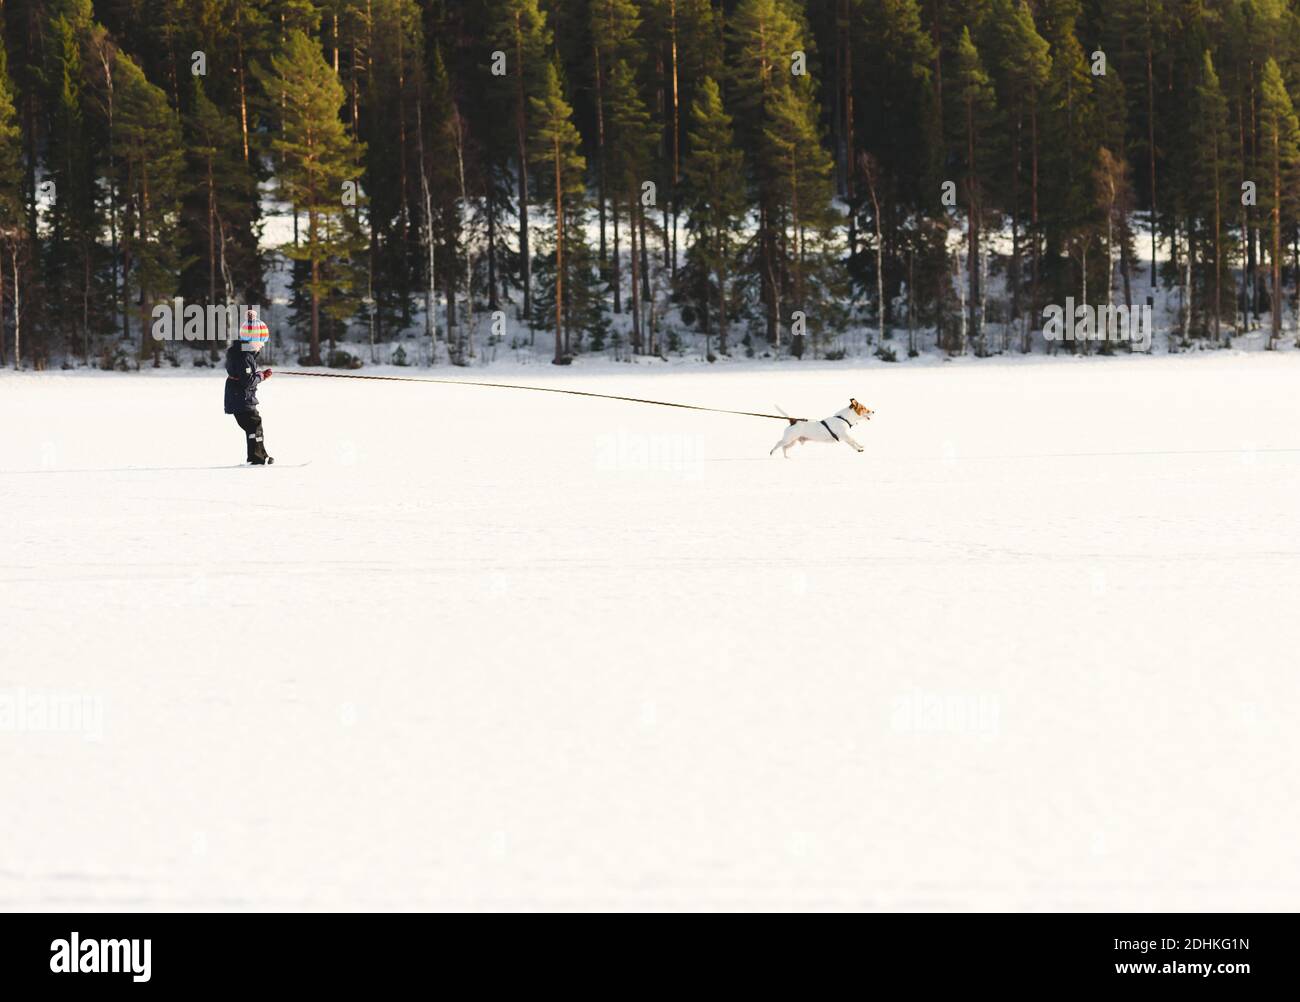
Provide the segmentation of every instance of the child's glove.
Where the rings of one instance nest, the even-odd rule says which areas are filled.
[[[272,371],[269,367],[262,372],[261,376],[263,380],[269,379],[272,375]]]

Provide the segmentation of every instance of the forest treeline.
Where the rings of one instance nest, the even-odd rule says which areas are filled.
[[[947,353],[1029,350],[1045,303],[1138,303],[1157,285],[1176,292],[1175,344],[1220,344],[1262,319],[1272,346],[1288,326],[1300,273],[1300,0],[124,0],[4,0],[0,95],[0,364],[158,365],[170,347],[151,336],[153,308],[178,296],[190,304],[267,303],[270,273],[282,256],[290,301],[278,324],[308,364],[353,364],[345,339],[380,345],[415,336],[433,358],[465,363],[505,334],[552,347],[557,362],[591,352],[665,354],[701,338],[706,353],[833,354],[845,330],[865,330],[883,357],[918,351],[923,330]],[[292,213],[292,231],[269,247],[262,234],[269,205]]]

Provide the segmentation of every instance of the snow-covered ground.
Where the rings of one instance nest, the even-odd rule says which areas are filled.
[[[696,369],[493,367],[488,378],[824,417],[855,395],[878,411],[859,436],[868,451],[807,445],[788,462],[766,456],[783,427],[776,421],[491,389],[277,377],[261,391],[274,469],[223,468],[242,459],[240,432],[220,410],[220,376],[184,372],[0,374],[0,906],[7,908],[451,908],[1290,909],[1300,904],[1300,669],[1300,426],[1297,355],[1207,353],[1194,356],[850,367],[843,363]]]

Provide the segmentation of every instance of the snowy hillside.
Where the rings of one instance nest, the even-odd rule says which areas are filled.
[[[781,423],[547,394],[277,376],[261,391],[272,469],[241,468],[241,433],[219,409],[220,376],[164,368],[127,379],[89,372],[0,375],[3,660],[0,664],[0,901],[7,909],[644,907],[944,909],[1285,909],[1300,891],[1297,856],[1300,540],[1299,356],[1218,353],[1188,356],[856,367],[635,369],[492,368],[490,377],[821,418],[856,396],[878,413],[855,433],[868,450],[805,445],[788,461],[767,457]]]

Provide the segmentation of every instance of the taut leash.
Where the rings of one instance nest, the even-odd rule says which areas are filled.
[[[697,411],[791,421],[789,415],[741,411],[675,402],[558,388],[503,383],[434,378],[373,375],[362,375],[347,373],[306,372],[291,370],[275,370],[275,375],[291,375],[303,377],[356,379],[379,381],[397,381],[510,389],[561,394],[638,403]]]

